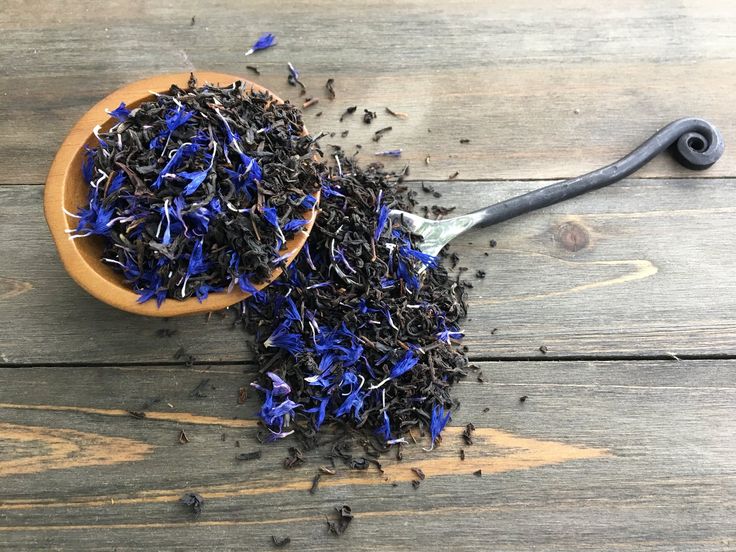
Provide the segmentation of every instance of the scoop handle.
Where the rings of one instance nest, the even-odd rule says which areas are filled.
[[[704,170],[713,165],[721,156],[724,150],[724,142],[720,133],[710,122],[697,118],[684,118],[674,121],[658,131],[636,149],[616,162],[578,177],[556,183],[501,202],[469,214],[468,217],[475,220],[473,227],[486,227],[544,207],[549,206],[606,186],[627,177],[646,164],[663,151],[671,147],[678,162],[685,167],[694,170]]]

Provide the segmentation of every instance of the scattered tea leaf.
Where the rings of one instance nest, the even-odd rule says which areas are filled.
[[[192,492],[188,492],[181,497],[180,502],[184,505],[190,508],[191,512],[196,516],[200,515],[203,509],[204,505],[204,498],[197,493]]]
[[[326,82],[325,87],[328,92],[328,96],[330,100],[335,100],[336,96],[334,88],[334,78],[329,78]]]
[[[345,505],[340,508],[335,508],[337,515],[337,520],[328,520],[328,531],[336,536],[341,536],[346,530],[353,519],[354,515],[350,507]]]
[[[258,450],[249,452],[240,453],[235,456],[238,461],[248,461],[257,459],[261,459],[262,454],[261,450]]]
[[[271,538],[273,543],[275,547],[279,548],[286,547],[291,542],[291,538],[288,536],[273,536],[272,534]]]

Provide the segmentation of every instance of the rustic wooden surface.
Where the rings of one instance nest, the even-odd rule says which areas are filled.
[[[736,11],[730,1],[640,2],[394,2],[358,0],[274,3],[207,2],[34,2],[0,0],[0,386],[0,550],[265,550],[271,535],[292,535],[291,550],[426,550],[443,543],[457,550],[736,550],[736,326],[735,157]],[[259,447],[253,438],[255,398],[237,404],[238,389],[250,381],[254,368],[247,338],[226,314],[165,321],[139,318],[108,308],[89,297],[63,273],[41,214],[42,185],[54,152],[73,123],[93,104],[120,85],[162,72],[204,69],[254,76],[244,66],[255,63],[263,74],[256,80],[287,98],[297,95],[286,83],[286,61],[298,66],[311,93],[322,96],[325,79],[335,77],[338,98],[311,108],[305,117],[310,129],[351,132],[329,142],[364,145],[379,126],[393,125],[380,148],[403,147],[415,181],[431,180],[444,197],[420,199],[468,210],[597,167],[623,154],[672,118],[688,115],[706,116],[723,131],[727,146],[725,157],[707,173],[689,173],[663,156],[626,182],[538,213],[463,237],[455,246],[473,284],[466,342],[487,383],[470,379],[456,387],[460,407],[440,449],[429,455],[414,447],[401,463],[386,461],[386,480],[374,473],[325,476],[316,495],[306,492],[320,459],[288,473],[279,467],[286,445]],[[340,504],[351,504],[357,518],[341,539],[325,536],[324,516]],[[279,35],[278,47],[245,60],[241,55],[252,38],[267,30]],[[176,502],[181,493],[192,490],[206,497],[205,511],[196,521]],[[338,124],[342,109],[355,104],[380,112],[372,128],[354,118]],[[472,420],[479,440],[459,462],[461,427]],[[421,466],[429,477],[412,490],[410,466]],[[181,346],[197,357],[187,369],[173,356]],[[260,460],[238,463],[236,453],[261,448]],[[384,106],[410,114],[405,122],[387,117]],[[156,337],[161,327],[179,330],[173,338]],[[127,411],[146,410],[146,419],[135,419]],[[482,281],[471,275],[478,267],[488,272]],[[176,442],[183,429],[191,442]]]

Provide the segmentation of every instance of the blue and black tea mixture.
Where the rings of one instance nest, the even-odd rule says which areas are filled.
[[[209,86],[197,88],[193,76],[186,90],[173,85],[169,92],[130,110],[123,104],[110,114],[118,121],[105,133],[95,130],[100,146],[88,150],[82,173],[90,187],[89,204],[77,213],[78,225],[71,237],[103,236],[107,247],[102,259],[122,272],[127,283],[140,295],[139,303],[154,299],[160,304],[167,298],[182,299],[195,296],[204,301],[209,293],[232,289],[235,285],[247,292],[254,291],[253,284],[263,281],[285,258],[284,243],[307,223],[306,214],[314,205],[322,168],[313,158],[313,139],[305,135],[300,111],[291,105],[274,103],[268,94],[246,91],[241,81],[226,89]]]
[[[438,259],[422,252],[416,238],[389,220],[389,209],[413,210],[415,199],[402,183],[405,174],[386,173],[378,163],[362,168],[338,149],[333,169],[313,160],[317,139],[304,136],[301,114],[294,106],[273,104],[267,95],[244,92],[241,82],[227,88],[199,87],[193,77],[187,90],[172,86],[170,92],[129,111],[124,104],[110,114],[119,120],[108,132],[98,134],[100,147],[89,150],[83,176],[90,185],[89,205],[78,212],[79,224],[72,238],[99,235],[106,239],[105,261],[118,268],[142,301],[195,296],[204,301],[209,293],[238,287],[254,294],[240,306],[241,323],[255,335],[261,378],[252,384],[262,393],[261,419],[265,441],[294,435],[307,446],[319,445],[318,433],[325,427],[359,441],[370,455],[356,459],[338,443],[332,451],[353,468],[366,469],[374,457],[406,442],[411,431],[426,436],[426,448],[433,448],[449,419],[454,404],[449,388],[467,373],[468,361],[459,343],[463,335],[458,326],[466,313],[463,284],[450,277]],[[266,278],[277,264],[283,263],[282,244],[305,224],[305,212],[315,206],[315,191],[321,190],[318,216],[307,244],[280,278],[261,292],[251,285]],[[388,127],[376,132],[379,137],[389,131]]]
[[[457,326],[466,313],[463,285],[449,276],[438,260],[419,251],[414,237],[389,222],[388,209],[412,210],[414,198],[400,182],[403,176],[385,173],[377,163],[362,169],[351,159],[337,153],[337,170],[324,175],[320,212],[307,244],[282,278],[242,304],[244,323],[256,336],[262,379],[254,385],[264,394],[260,417],[267,430],[266,439],[283,438],[295,432],[308,446],[317,442],[317,432],[326,425],[334,425],[379,453],[398,443],[405,443],[409,430],[429,431],[427,446],[431,449],[448,420],[453,402],[449,392],[452,384],[466,375],[467,358],[458,344],[462,336]]]

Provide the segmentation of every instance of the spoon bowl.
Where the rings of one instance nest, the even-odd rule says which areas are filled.
[[[135,314],[158,317],[171,317],[220,310],[246,299],[250,294],[236,287],[230,292],[212,292],[202,303],[195,297],[179,300],[168,297],[159,308],[153,300],[143,303],[137,303],[139,296],[125,283],[122,275],[101,260],[104,247],[104,238],[94,236],[71,240],[67,231],[77,227],[76,219],[66,214],[65,210],[73,213],[87,204],[89,187],[82,177],[82,164],[84,160],[84,145],[92,147],[98,145],[92,129],[99,124],[105,132],[115,123],[104,109],[115,109],[122,101],[131,109],[156,98],[152,92],[166,93],[173,84],[185,89],[191,73],[178,73],[158,76],[129,84],[115,91],[90,109],[74,126],[61,145],[53,161],[45,184],[44,203],[45,217],[65,269],[79,285],[94,297],[114,307]],[[245,82],[245,90],[271,94],[276,104],[284,101],[263,87],[234,75],[209,72],[196,73],[199,82],[223,86],[239,80]],[[318,213],[318,203],[313,209],[304,213],[308,223],[286,243],[281,253],[291,252],[283,266],[289,265],[306,241]],[[281,275],[283,269],[277,266],[265,281],[253,285],[257,289],[263,289]],[[319,190],[313,194],[319,202]]]

